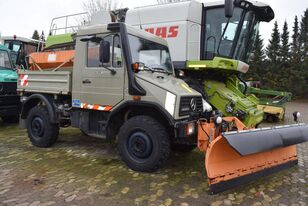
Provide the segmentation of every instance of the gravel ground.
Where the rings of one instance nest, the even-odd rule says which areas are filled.
[[[177,205],[181,206],[196,205],[286,205],[308,205],[308,143],[302,144],[298,146],[299,165],[264,178],[259,179],[250,184],[238,187],[216,195],[209,195],[207,179],[204,169],[204,158],[202,153],[196,150],[186,155],[173,154],[166,166],[157,172],[152,174],[137,173],[127,168],[119,159],[115,146],[101,140],[84,136],[79,130],[70,128],[61,130],[59,141],[54,147],[46,149],[37,148],[31,145],[27,137],[26,131],[18,129],[17,125],[6,125],[0,122],[0,205],[36,206],[41,205],[131,205]],[[308,101],[295,101],[287,105],[287,115],[283,124],[292,123],[292,112],[296,110],[302,113],[301,122],[308,122]],[[261,126],[269,126],[268,123]]]

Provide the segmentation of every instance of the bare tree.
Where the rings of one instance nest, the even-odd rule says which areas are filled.
[[[82,3],[82,5],[83,9],[91,15],[92,15],[100,11],[104,10],[108,11],[117,9],[117,8],[121,7],[121,2],[120,4],[118,0],[88,0]]]
[[[187,1],[189,0],[157,0],[157,3],[160,4],[173,3],[178,2]]]

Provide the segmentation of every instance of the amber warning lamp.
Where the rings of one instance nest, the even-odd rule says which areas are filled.
[[[136,74],[139,70],[139,63],[133,63],[133,70]]]

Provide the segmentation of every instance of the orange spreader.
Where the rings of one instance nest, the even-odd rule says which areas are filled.
[[[44,52],[38,52],[30,54],[29,62],[30,66],[30,70],[39,70],[39,68],[44,70],[45,69],[52,69],[56,68],[60,66],[64,68],[73,67],[73,61],[75,53],[75,51],[73,50],[66,50],[62,51]]]

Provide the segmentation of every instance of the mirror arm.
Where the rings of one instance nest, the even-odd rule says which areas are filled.
[[[101,62],[100,67],[102,67],[106,69],[111,72],[112,75],[115,75],[116,73],[116,71],[114,69],[110,68],[109,68],[105,66],[104,66]]]

